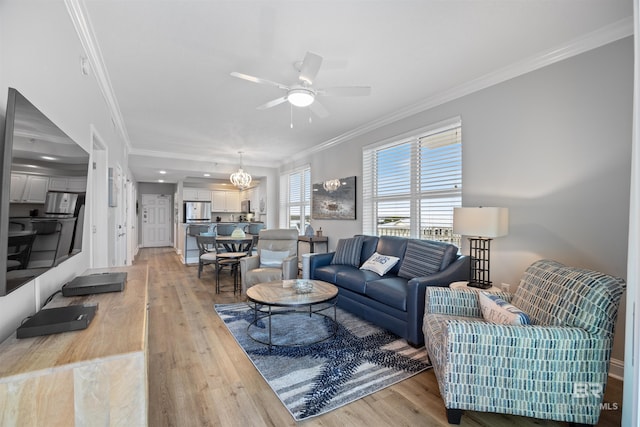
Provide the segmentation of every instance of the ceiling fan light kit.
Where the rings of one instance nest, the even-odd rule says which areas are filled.
[[[315,98],[315,94],[313,90],[306,88],[301,87],[290,89],[287,96],[287,100],[293,105],[297,107],[306,107],[310,105],[314,102]]]
[[[320,117],[326,117],[328,114],[327,110],[321,105],[316,98],[318,96],[368,96],[372,89],[368,86],[357,86],[335,87],[316,89],[311,87],[320,69],[323,59],[321,56],[311,52],[307,52],[303,61],[294,63],[294,66],[298,72],[298,84],[291,85],[287,85],[266,79],[232,71],[231,76],[259,84],[274,86],[282,90],[287,91],[286,95],[275,99],[257,107],[260,110],[271,108],[288,101],[291,105],[302,108],[309,107],[312,112]]]

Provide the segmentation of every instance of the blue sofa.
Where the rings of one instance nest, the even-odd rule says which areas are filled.
[[[469,280],[470,261],[468,256],[459,255],[457,246],[451,244],[392,236],[355,236],[351,239],[342,239],[334,252],[309,255],[309,278],[332,283],[338,287],[338,306],[388,330],[406,339],[411,346],[418,347],[424,345],[422,326],[425,302],[425,291],[427,286],[437,286],[446,287],[452,282]],[[382,276],[373,271],[359,269],[363,264],[376,253],[400,258],[393,268]],[[341,259],[340,252],[343,241],[350,240],[351,248],[360,246],[359,258],[351,264],[337,263],[334,258]],[[423,275],[425,265],[431,265],[433,272],[427,275],[412,276],[412,271]]]

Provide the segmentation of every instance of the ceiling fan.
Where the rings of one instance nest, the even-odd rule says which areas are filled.
[[[274,86],[287,92],[284,96],[277,98],[257,107],[260,110],[268,109],[288,101],[292,105],[299,107],[307,107],[319,117],[326,117],[328,112],[317,99],[318,96],[368,96],[371,92],[371,87],[367,86],[350,86],[342,87],[316,88],[312,87],[314,80],[320,69],[323,59],[321,56],[311,52],[307,52],[302,62],[295,63],[294,67],[299,71],[298,82],[292,85],[287,85],[269,80],[237,72],[232,72],[231,76],[256,83]]]

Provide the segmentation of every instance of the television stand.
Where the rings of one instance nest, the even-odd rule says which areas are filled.
[[[125,291],[73,297],[56,296],[45,308],[54,308],[75,305],[100,305],[87,329],[17,340],[15,334],[0,344],[0,404],[4,409],[0,414],[0,425],[32,425],[36,422],[51,425],[72,425],[90,420],[91,425],[129,425],[142,426],[148,424],[147,333],[148,265],[135,265],[127,268],[89,270],[83,274],[116,271],[128,272]]]

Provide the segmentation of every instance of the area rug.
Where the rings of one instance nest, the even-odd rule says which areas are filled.
[[[276,346],[270,348],[249,338],[247,328],[254,318],[254,311],[245,303],[234,304],[216,304],[215,309],[241,347],[296,421],[299,421],[325,413],[408,378],[430,367],[424,347],[417,349],[410,346],[401,338],[338,308],[337,313],[337,328],[335,336],[314,344],[310,343],[328,334],[335,325],[328,318],[321,316],[310,317],[308,313],[277,315],[272,317],[273,343],[295,342],[305,344],[296,347]],[[251,335],[262,341],[268,341],[266,320],[251,328]],[[324,312],[333,316],[333,308]]]

